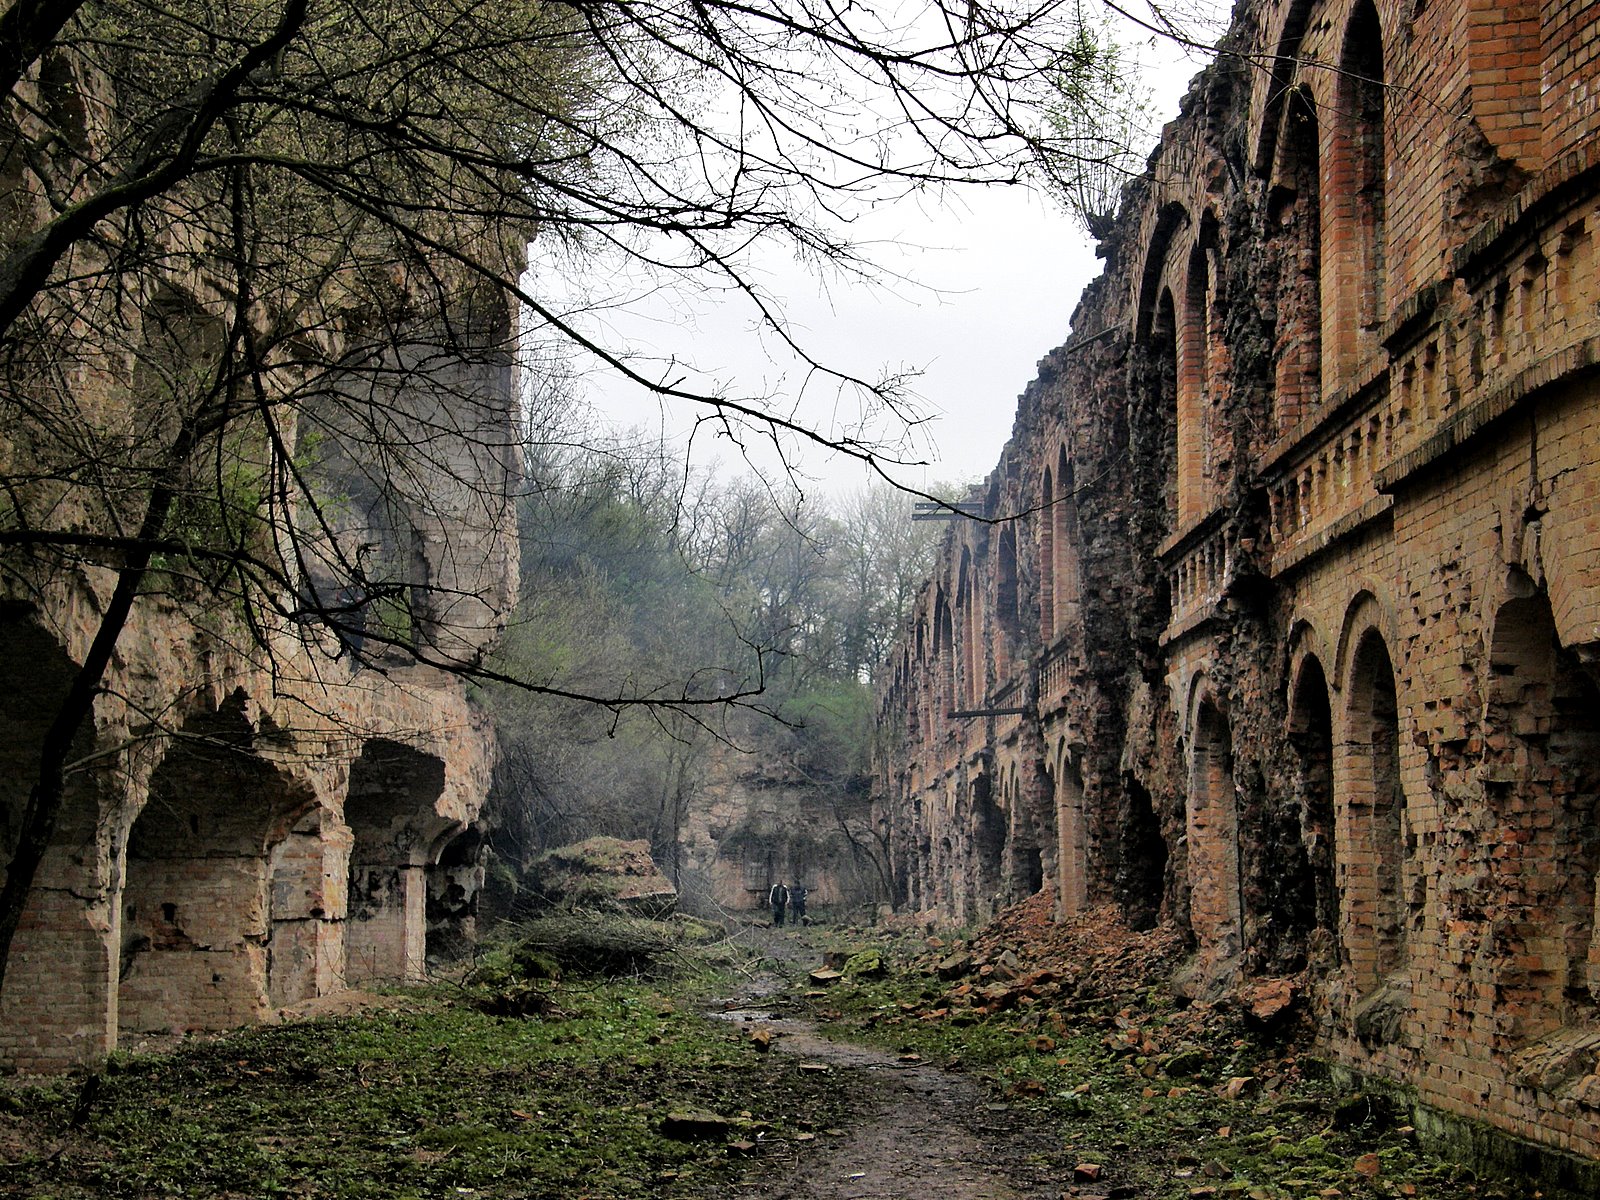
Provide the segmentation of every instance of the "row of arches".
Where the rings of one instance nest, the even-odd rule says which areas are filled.
[[[112,727],[86,732],[62,817],[32,892],[8,970],[0,1051],[12,1066],[43,1070],[102,1055],[124,1037],[229,1027],[262,1019],[270,1011],[361,982],[421,977],[428,956],[449,957],[471,941],[482,872],[478,831],[440,814],[447,768],[438,756],[392,738],[366,737],[344,767],[308,759],[267,721],[257,719],[243,689],[196,707],[176,728],[131,739]],[[11,613],[0,639],[0,692],[17,702],[0,703],[0,739],[7,768],[0,783],[0,850],[10,862],[30,781],[36,776],[39,739],[76,667],[38,623]],[[143,775],[136,766],[146,748],[153,756]]]
[[[1353,385],[1360,361],[1378,349],[1377,334],[1391,307],[1388,201],[1392,133],[1385,104],[1389,87],[1382,26],[1374,0],[1358,0],[1347,12],[1334,72],[1299,58],[1309,4],[1296,5],[1281,39],[1257,166],[1264,194],[1261,225],[1248,231],[1271,251],[1272,413],[1246,420],[1257,453],[1318,409],[1324,396]],[[1170,530],[1187,526],[1211,510],[1234,466],[1238,421],[1230,411],[1228,340],[1221,315],[1229,304],[1222,265],[1228,251],[1215,200],[1196,182],[1196,196],[1173,195],[1150,217],[1144,269],[1138,278],[1134,336],[1152,411],[1171,431],[1166,438],[1169,469],[1160,497]]]
[[[1395,625],[1371,593],[1351,604],[1337,646],[1301,623],[1288,666],[1280,793],[1268,793],[1260,776],[1243,777],[1227,700],[1200,673],[1189,683],[1185,805],[1190,924],[1196,938],[1218,960],[1289,972],[1310,965],[1349,979],[1359,996],[1409,983],[1418,954],[1437,966],[1441,952],[1439,923],[1452,911],[1486,923],[1502,943],[1493,974],[1471,984],[1491,992],[1490,1003],[1515,1002],[1521,1038],[1536,1037],[1593,1010],[1600,986],[1595,942],[1596,874],[1600,870],[1600,689],[1577,658],[1562,647],[1546,592],[1514,569],[1505,599],[1492,611],[1482,669],[1480,733],[1454,760],[1428,753],[1410,730],[1406,686],[1391,651]],[[1480,884],[1452,895],[1429,894],[1436,882],[1463,862],[1430,858],[1446,852],[1465,862]],[[1452,813],[1456,829],[1448,852],[1442,798],[1482,792],[1482,808]]]
[[[388,739],[369,739],[351,765],[342,815],[327,807],[307,779],[285,769],[256,748],[236,708],[230,706],[187,722],[151,778],[148,798],[126,835],[117,918],[117,1025],[123,1035],[225,1027],[261,1019],[268,1011],[365,982],[420,978],[428,956],[454,953],[471,941],[479,877],[477,833],[433,815],[444,785],[444,765],[437,757]]]

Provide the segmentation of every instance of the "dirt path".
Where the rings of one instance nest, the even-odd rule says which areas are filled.
[[[1010,1106],[989,1101],[977,1084],[962,1075],[870,1047],[829,1041],[808,1024],[756,1004],[775,981],[757,982],[742,998],[752,1005],[712,1015],[773,1030],[775,1050],[831,1072],[840,1088],[849,1089],[857,1115],[847,1128],[819,1132],[814,1140],[784,1145],[776,1155],[757,1155],[748,1174],[730,1194],[740,1200],[1058,1200],[1064,1189],[1058,1143],[1053,1146],[1044,1131],[1018,1126]],[[802,938],[789,938],[771,947],[775,955],[796,963],[811,953]]]

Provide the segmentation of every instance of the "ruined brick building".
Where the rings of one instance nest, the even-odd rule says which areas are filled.
[[[493,755],[492,731],[451,666],[475,660],[498,634],[516,591],[518,412],[511,358],[512,308],[497,291],[448,277],[448,265],[399,259],[382,270],[300,271],[339,244],[316,239],[315,206],[279,204],[286,277],[305,289],[245,310],[227,239],[245,201],[220,202],[202,183],[153,201],[131,238],[87,238],[5,339],[0,476],[0,880],[18,845],[52,724],[102,628],[116,636],[115,651],[71,752],[64,806],[26,904],[0,997],[0,1070],[40,1071],[94,1062],[128,1039],[256,1022],[278,1008],[370,981],[418,977],[428,953],[471,933],[480,821]],[[8,254],[56,218],[72,188],[93,196],[122,129],[141,135],[110,81],[69,51],[50,51],[0,110],[0,249]],[[124,626],[106,623],[141,514],[158,485],[175,493],[152,566]],[[246,341],[246,327],[270,356],[234,373],[223,347]],[[277,227],[262,218],[252,252],[265,262]],[[272,342],[288,311],[303,328]],[[404,265],[430,284],[411,286]]]
[[[1197,79],[1102,247],[1107,269],[1083,296],[1069,341],[1043,359],[997,468],[974,499],[990,521],[959,522],[879,687],[884,748],[876,819],[892,844],[899,905],[966,921],[1043,888],[1065,913],[1113,901],[1137,927],[1172,918],[1191,931],[1196,953],[1179,986],[1212,995],[1245,978],[1302,974],[1324,1052],[1363,1075],[1406,1085],[1430,1107],[1590,1158],[1600,1155],[1600,930],[1595,919],[1600,848],[1600,158],[1600,7],[1588,2],[1490,5],[1478,0],[1245,0],[1214,66]]]

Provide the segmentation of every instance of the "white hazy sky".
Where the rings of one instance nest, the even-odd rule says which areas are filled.
[[[905,456],[929,461],[929,466],[894,469],[897,480],[917,488],[981,479],[992,469],[1011,430],[1018,396],[1035,375],[1037,361],[1065,340],[1081,289],[1101,270],[1088,235],[1043,196],[1019,187],[957,190],[934,201],[905,200],[864,213],[850,228],[884,270],[880,283],[871,286],[819,279],[792,262],[766,261],[761,281],[784,309],[795,337],[818,361],[866,377],[907,370],[920,373],[910,386],[928,420],[911,436]],[[835,388],[808,378],[801,365],[763,345],[743,307],[679,295],[593,318],[608,341],[675,358],[673,375],[704,386],[724,380],[735,395],[763,394],[823,431],[839,405]],[[688,442],[693,412],[665,410],[641,388],[592,374],[584,380],[583,397],[599,420],[615,428],[634,427],[682,447]],[[1171,120],[1190,78],[1203,63],[1169,43],[1134,42],[1146,72],[1158,118]],[[802,473],[825,491],[849,490],[865,482],[865,468],[841,456],[807,452],[799,458]],[[693,436],[692,461],[730,473],[739,469],[740,450],[704,425]],[[753,446],[748,457],[770,474],[776,459]]]

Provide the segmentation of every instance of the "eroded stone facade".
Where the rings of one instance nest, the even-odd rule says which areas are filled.
[[[1106,273],[1085,292],[1068,342],[1041,361],[999,465],[975,500],[994,523],[959,523],[879,688],[885,736],[876,818],[892,849],[899,904],[965,921],[1038,889],[1053,890],[1061,912],[1115,899],[1137,926],[1169,917],[1190,930],[1196,951],[1179,986],[1212,994],[1254,975],[1302,975],[1326,1053],[1360,1073],[1409,1085],[1424,1103],[1587,1158],[1600,1157],[1600,950],[1595,919],[1600,837],[1600,275],[1600,54],[1597,6],[1287,0],[1241,5],[1216,66],[1198,78],[1105,244]]]

